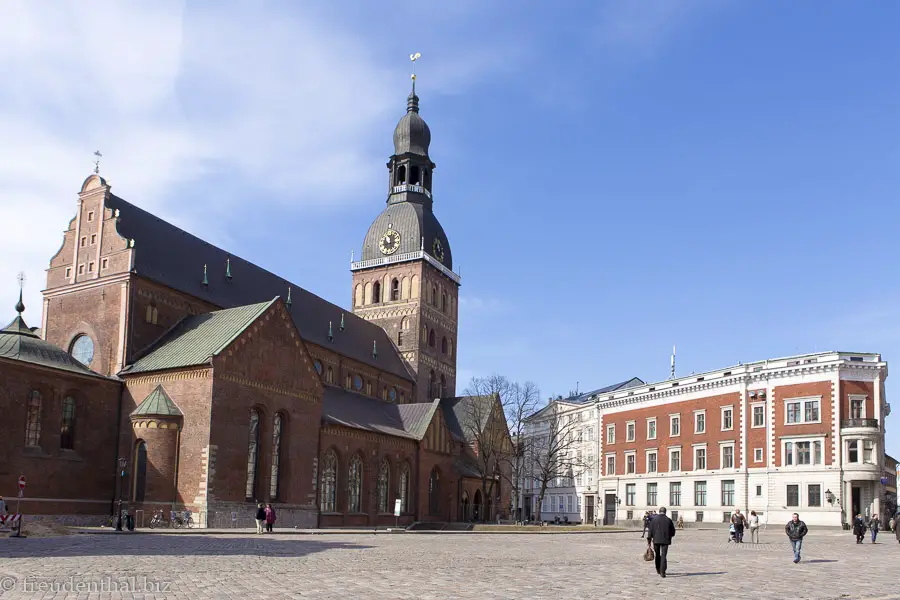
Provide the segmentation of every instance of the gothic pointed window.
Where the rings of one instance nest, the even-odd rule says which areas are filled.
[[[446,337],[442,338],[441,346],[441,350],[442,354],[447,354],[448,350],[448,341]]]
[[[435,392],[435,371],[432,369],[429,374],[428,391],[428,395],[433,396]]]
[[[75,405],[75,400],[70,395],[63,400],[62,407],[62,419],[60,433],[60,449],[74,450],[75,428],[76,424]]]
[[[139,441],[136,449],[134,461],[134,479],[133,502],[142,502],[145,500],[147,468],[147,444],[143,441]]]
[[[448,353],[447,351],[448,356],[452,357],[453,355],[453,343],[452,339],[448,341]]]
[[[320,511],[328,513],[337,512],[336,503],[337,479],[337,457],[334,451],[329,449],[324,456],[321,480],[320,503]]]
[[[398,496],[401,501],[401,513],[406,513],[409,509],[409,493],[410,471],[410,467],[408,462],[404,462],[401,468],[399,477]]]
[[[245,486],[245,498],[251,500],[255,499],[256,495],[257,471],[258,463],[259,429],[259,412],[251,409],[249,422],[248,435],[247,472]]]
[[[429,333],[428,338],[428,343],[431,348],[435,347],[436,343],[436,337],[435,332],[432,328]]]
[[[396,278],[391,281],[391,301],[396,301],[400,300],[400,281]]]
[[[390,504],[389,484],[390,480],[390,466],[387,459],[382,459],[379,471],[377,485],[378,513],[390,513]]]
[[[372,302],[377,303],[381,302],[381,283],[376,281],[373,285],[373,289]]]
[[[434,468],[431,472],[429,480],[429,513],[433,516],[440,515],[441,511],[440,492],[440,477],[437,468]]]
[[[326,376],[326,382],[329,383],[334,383],[334,375],[333,368],[330,366],[327,367]]]
[[[277,413],[274,418],[273,423],[272,453],[271,464],[269,498],[274,500],[279,496],[279,482],[282,439],[283,417],[281,413]]]
[[[28,446],[40,446],[41,430],[42,396],[36,389],[29,394],[26,419],[25,444]]]
[[[359,455],[355,455],[351,458],[348,470],[348,513],[362,513],[361,498],[362,494],[363,472],[363,466],[362,461]]]
[[[440,392],[439,396],[444,397],[446,393],[446,379],[443,373],[440,377]]]

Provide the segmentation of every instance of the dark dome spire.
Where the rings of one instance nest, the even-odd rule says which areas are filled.
[[[24,312],[25,308],[23,301],[23,291],[20,287],[20,293],[18,301],[15,306],[15,310],[20,315]]]
[[[415,80],[413,76],[412,90],[407,100],[407,112],[401,119],[395,129],[393,137],[395,155],[410,153],[427,157],[431,138],[430,130],[428,126],[419,114],[419,98],[416,94],[415,87]]]

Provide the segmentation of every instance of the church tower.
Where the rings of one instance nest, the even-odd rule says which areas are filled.
[[[435,166],[428,154],[431,136],[428,126],[419,114],[419,99],[415,91],[415,75],[407,103],[407,111],[396,126],[393,136],[394,152],[387,164],[389,179],[386,207],[374,220],[365,237],[360,260],[351,264],[353,312],[359,316],[378,324],[385,330],[416,373],[417,387],[415,402],[427,402],[439,397],[453,396],[456,392],[456,366],[459,275],[453,271],[451,248],[445,232],[433,212],[432,176]]]

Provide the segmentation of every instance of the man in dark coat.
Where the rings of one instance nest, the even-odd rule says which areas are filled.
[[[667,516],[665,507],[660,507],[658,514],[653,517],[650,523],[649,530],[649,538],[653,540],[655,555],[655,564],[657,573],[662,577],[666,578],[667,562],[667,554],[668,548],[671,544],[676,532],[675,527],[671,519]]]

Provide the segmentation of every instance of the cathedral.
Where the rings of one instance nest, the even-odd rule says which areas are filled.
[[[499,397],[456,397],[459,274],[454,271],[450,242],[433,210],[431,140],[414,87],[394,134],[386,203],[364,236],[360,260],[351,263],[351,310],[334,305],[304,288],[180,229],[112,193],[110,185],[96,171],[83,182],[59,251],[49,261],[40,326],[29,327],[21,299],[15,308],[18,314],[0,335],[0,493],[10,501],[20,476],[27,476],[20,512],[77,523],[99,523],[125,500],[141,526],[156,510],[190,510],[202,526],[228,526],[251,518],[259,501],[274,504],[279,526],[334,527],[454,522],[500,517],[510,503],[502,461],[479,461],[479,437],[486,430],[501,431],[503,452],[512,450]]]

